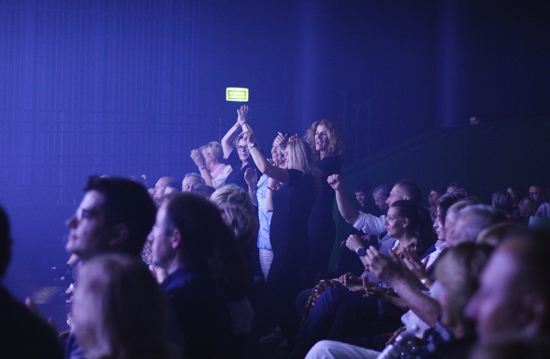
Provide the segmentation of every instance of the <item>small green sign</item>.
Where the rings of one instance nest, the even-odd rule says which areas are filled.
[[[241,102],[248,102],[249,100],[249,89],[247,88],[230,87],[226,88],[226,101]]]

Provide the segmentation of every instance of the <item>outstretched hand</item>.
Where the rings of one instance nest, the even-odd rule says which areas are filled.
[[[327,181],[332,188],[336,191],[343,189],[343,185],[342,183],[341,176],[338,174],[335,174],[328,176]]]
[[[284,134],[280,132],[278,132],[278,134],[274,140],[273,143],[273,147],[278,147],[284,152],[288,143],[289,137],[289,135],[288,134]]]
[[[249,109],[248,105],[244,104],[238,109],[237,110],[238,118],[236,119],[240,126],[249,120],[248,113],[249,115]]]
[[[200,167],[201,166],[205,165],[205,160],[203,156],[197,149],[193,149],[191,152],[190,156],[196,165]]]

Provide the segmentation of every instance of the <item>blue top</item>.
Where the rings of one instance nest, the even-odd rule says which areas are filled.
[[[258,234],[257,247],[260,249],[265,249],[272,250],[270,239],[270,228],[272,213],[267,211],[267,205],[266,201],[268,178],[265,174],[260,177],[258,181],[256,194],[258,202],[259,231]]]

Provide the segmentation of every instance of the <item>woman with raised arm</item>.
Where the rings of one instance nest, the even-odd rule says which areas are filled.
[[[198,167],[202,178],[204,179],[206,185],[217,189],[224,185],[228,176],[232,171],[232,167],[223,163],[223,156],[222,147],[217,141],[213,141],[197,149],[193,149],[190,156]]]
[[[229,130],[222,139],[221,142],[223,150],[223,155],[227,162],[234,169],[227,178],[225,183],[229,184],[233,183],[247,191],[248,185],[244,178],[244,175],[247,169],[258,169],[250,156],[250,153],[246,142],[242,137],[242,131],[247,132],[251,129],[248,124],[249,118],[249,107],[246,105],[242,105],[237,111],[238,114],[237,121]]]
[[[267,289],[272,317],[277,323],[289,339],[293,338],[298,328],[298,318],[295,312],[294,302],[296,296],[303,287],[300,279],[309,246],[309,240],[307,223],[313,206],[318,179],[313,153],[305,141],[297,139],[289,140],[284,152],[282,168],[275,166],[269,162],[261,152],[252,132],[245,132],[243,137],[246,141],[251,155],[259,170],[268,177],[266,205],[268,210],[273,210],[270,231],[270,238],[274,256],[267,281]],[[282,139],[281,133],[278,138]]]
[[[321,190],[315,201],[309,221],[310,252],[306,265],[307,270],[303,279],[308,283],[312,284],[326,273],[336,234],[336,228],[333,218],[333,209],[335,193],[327,182],[328,175],[341,174],[341,168],[345,158],[345,146],[341,129],[335,122],[325,119],[313,123],[306,133],[305,139],[310,146],[315,156],[316,164],[320,171],[320,178]]]

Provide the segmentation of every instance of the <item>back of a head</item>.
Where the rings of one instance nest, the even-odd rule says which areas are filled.
[[[317,168],[315,164],[315,158],[313,152],[307,143],[304,140],[299,139],[295,140],[288,141],[287,147],[289,151],[290,158],[288,163],[292,166],[292,169],[296,169],[305,173],[310,173],[316,175],[317,171]]]
[[[239,244],[245,252],[243,254],[248,254],[258,235],[258,221],[255,215],[242,206],[229,203],[221,203],[217,205],[221,212],[224,221],[232,230]]]
[[[493,193],[492,197],[492,201],[495,207],[496,208],[505,211],[506,213],[510,213],[513,209],[513,207],[514,203],[512,198],[509,193],[505,190],[500,190]]]
[[[445,223],[445,219],[447,212],[451,206],[463,199],[464,199],[464,196],[459,194],[454,193],[450,193],[448,194],[444,194],[440,196],[437,202],[437,206],[439,207],[439,213],[440,219],[439,219],[444,226]]]
[[[172,196],[165,205],[166,207],[167,228],[172,230],[176,229],[182,234],[182,246],[180,246],[183,256],[186,260],[201,261],[205,261],[213,252],[218,243],[226,236],[232,237],[231,233],[224,222],[218,209],[213,203],[202,197],[193,193],[179,193]]]
[[[398,186],[403,195],[409,197],[409,200],[415,204],[419,206],[422,199],[422,192],[420,188],[416,183],[411,180],[404,179],[397,182],[394,186]]]
[[[103,209],[108,220],[114,224],[124,223],[128,228],[129,236],[120,251],[126,253],[134,255],[139,255],[148,236],[155,222],[156,206],[147,192],[146,188],[137,182],[125,178],[115,177],[106,177],[90,176],[84,191],[89,191],[93,190],[101,193],[104,198]]]
[[[491,246],[472,243],[463,243],[455,247],[446,249],[439,257],[436,266],[436,276],[448,292],[448,296],[452,313],[447,313],[462,322],[467,321],[464,315],[464,310],[468,302],[479,286],[479,280],[481,272],[485,266],[493,250]],[[470,323],[473,328],[473,323]]]
[[[249,195],[245,190],[234,184],[228,184],[218,189],[210,196],[210,200],[214,203],[219,206],[223,204],[229,203],[229,204],[242,207],[250,213],[254,213],[254,206],[250,199]]]
[[[3,278],[9,264],[11,257],[11,247],[12,241],[10,233],[10,225],[9,220],[7,214],[4,209],[0,205],[0,279]]]
[[[387,199],[389,197],[390,191],[391,190],[389,186],[385,184],[378,186],[373,190],[372,194],[374,197],[375,193],[378,197],[385,198]]]
[[[169,357],[168,353],[174,350],[167,345],[167,315],[164,294],[145,265],[134,257],[118,254],[109,254],[95,257],[85,263],[81,272],[81,281],[75,293],[73,308],[74,329],[79,343],[88,357]]]
[[[526,197],[521,200],[518,205],[518,209],[521,216],[535,216],[536,212],[538,208],[538,204],[535,200]]]
[[[486,244],[495,247],[499,245],[505,238],[512,234],[518,234],[524,231],[528,231],[528,227],[527,227],[516,222],[502,222],[484,229],[484,230],[480,232],[476,240],[476,243],[481,244]]]
[[[455,232],[461,231],[460,232],[467,236],[467,238],[462,238],[463,241],[475,241],[480,232],[483,230],[499,223],[506,222],[507,218],[503,212],[487,205],[481,204],[476,204],[464,208],[459,212],[455,230]]]

